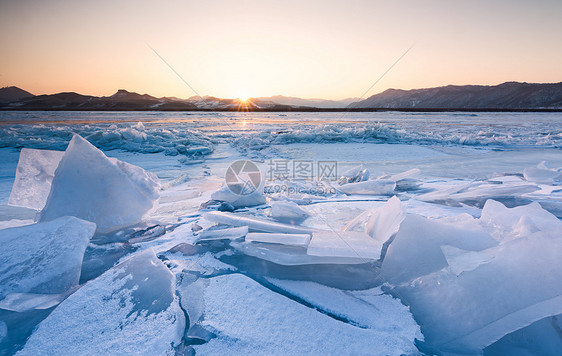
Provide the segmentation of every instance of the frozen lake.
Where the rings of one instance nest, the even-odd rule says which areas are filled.
[[[453,354],[559,355],[562,350],[562,265],[559,257],[562,249],[562,113],[242,113],[84,112],[0,112],[0,240],[12,249],[0,255],[0,354],[55,352],[89,353],[224,354],[431,354],[436,351]],[[234,195],[228,179],[237,160],[251,160],[259,170],[256,190],[247,195]],[[66,270],[55,289],[48,267],[36,269],[37,279],[17,280],[38,258]],[[42,249],[23,263],[16,256],[36,247]],[[252,180],[255,171],[235,171],[237,177],[247,172],[245,184]],[[77,245],[61,244],[60,236],[72,236]],[[33,243],[33,236],[43,236],[42,244]]]

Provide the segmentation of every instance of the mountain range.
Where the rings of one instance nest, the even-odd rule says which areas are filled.
[[[227,99],[208,96],[201,97],[196,96],[185,99],[170,97],[159,98],[146,94],[140,94],[121,89],[111,96],[99,97],[69,92],[45,95],[34,95],[22,89],[13,86],[0,89],[0,110],[65,110],[88,111],[196,111],[200,110],[213,111],[362,111],[389,110],[418,111],[476,110],[481,111],[490,110],[494,111],[527,110],[562,110],[562,83],[541,84],[531,83],[508,82],[495,86],[470,85],[458,86],[451,85],[433,88],[408,90],[390,89],[363,100],[352,98],[340,100],[308,99],[278,95],[276,96],[251,98],[245,101],[238,99]]]
[[[452,85],[433,88],[409,90],[390,89],[361,101],[350,104],[349,108],[411,109],[448,109],[509,110],[544,109],[562,109],[562,83],[542,84],[511,82],[507,82],[502,84],[494,86],[471,85],[457,86]]]

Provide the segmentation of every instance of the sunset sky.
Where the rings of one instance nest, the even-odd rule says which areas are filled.
[[[505,81],[562,82],[562,0],[526,1],[457,1],[443,0],[411,1],[326,0],[322,1],[287,0],[191,1],[66,1],[0,0],[0,87],[15,85],[36,94],[70,91],[94,95],[112,95],[118,88],[159,96],[189,97],[195,95],[151,49],[150,44],[199,94],[226,97],[285,95],[312,98],[338,99],[361,96],[381,74],[413,44],[413,48],[366,96],[391,88],[409,89],[454,84],[498,84]]]

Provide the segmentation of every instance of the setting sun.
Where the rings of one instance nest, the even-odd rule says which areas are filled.
[[[246,93],[240,93],[239,95],[238,93],[237,99],[241,102],[245,103],[246,102],[250,99],[250,96]]]

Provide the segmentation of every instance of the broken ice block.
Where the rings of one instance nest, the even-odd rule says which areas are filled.
[[[199,235],[198,241],[224,240],[233,240],[237,239],[242,238],[248,233],[248,226],[241,226],[241,227],[218,229],[202,230],[204,231],[199,232],[198,237]]]
[[[356,183],[348,183],[337,187],[337,189],[346,194],[351,195],[389,195],[393,193],[396,186],[395,181],[383,179],[379,179],[377,180],[369,180]]]
[[[230,213],[215,211],[212,211],[203,213],[203,217],[207,220],[222,224],[234,226],[248,226],[249,230],[257,231],[279,233],[309,234],[316,229],[314,229],[302,226],[294,226],[265,220],[253,217]]]
[[[290,201],[270,201],[271,211],[271,217],[279,221],[293,223],[299,223],[306,219],[309,215],[307,212],[294,202]]]
[[[237,208],[244,207],[248,207],[265,204],[266,200],[262,190],[259,188],[249,194],[243,195],[237,194],[231,191],[231,190],[227,185],[212,193],[211,198],[214,200],[226,202]]]
[[[311,238],[309,234],[294,234],[272,233],[248,233],[245,238],[246,241],[251,242],[258,242],[288,245],[304,247],[307,247],[309,243]]]
[[[346,231],[337,232],[325,231],[320,232],[314,232],[307,249],[307,254],[314,256],[344,257],[364,259],[366,263],[370,260],[379,260],[382,247],[382,243],[372,238],[364,232]]]
[[[104,233],[135,224],[141,221],[143,217],[154,205],[159,196],[157,183],[143,169],[112,159],[108,159],[102,152],[78,135],[74,135],[55,173],[47,202],[41,213],[40,221],[48,221],[64,215],[75,216],[96,223],[98,232]]]
[[[397,328],[378,325],[372,329],[365,329],[336,319],[270,290],[246,276],[239,274],[229,274],[210,279],[203,292],[203,318],[201,325],[216,333],[217,337],[199,345],[194,345],[197,355],[243,355],[247,354],[266,355],[302,355],[306,354],[339,355],[367,355],[371,354],[392,355],[415,354],[416,350],[413,344],[414,333],[408,328]],[[413,325],[410,319],[403,324]],[[402,317],[401,311],[394,320]],[[397,308],[392,310],[403,310],[406,308]]]
[[[381,207],[373,209],[369,212],[370,217],[365,226],[365,231],[372,237],[383,244],[397,231],[406,214],[401,202],[398,197],[395,196],[390,199]]]
[[[360,182],[365,181],[369,179],[370,173],[368,169],[365,169],[363,165],[361,164],[346,171],[342,173],[341,177],[338,180],[338,184],[342,185],[343,184]]]
[[[0,245],[3,249],[0,253],[0,300],[12,293],[24,293],[57,294],[65,292],[78,284],[80,276],[84,252],[95,231],[95,224],[73,217],[61,217],[53,221],[0,230]]]
[[[181,341],[186,321],[175,293],[175,277],[157,257],[152,250],[148,250],[126,260],[85,285],[59,305],[46,319],[41,322],[18,355],[35,355],[42,354],[47,350],[53,354],[140,354],[163,355],[174,354],[174,349]]]
[[[0,300],[0,309],[18,312],[19,313],[35,309],[48,309],[60,303],[66,295],[66,293],[60,294],[46,294],[24,293],[10,293],[2,300]]]
[[[396,174],[393,175],[388,178],[390,180],[397,181],[397,182],[404,179],[410,178],[419,174],[420,172],[421,171],[417,168],[414,168],[407,171]]]
[[[562,172],[558,170],[547,167],[546,162],[542,161],[537,167],[528,167],[523,170],[523,174],[526,180],[538,183],[551,185],[557,182],[562,180]]]
[[[23,148],[20,152],[19,160],[16,171],[16,176],[10,196],[8,204],[38,210],[42,209],[44,206],[50,191],[52,179],[61,159],[65,152],[60,151],[43,150]]]
[[[490,199],[486,201],[481,214],[480,220],[482,224],[488,228],[494,238],[500,241],[511,238],[519,237],[533,232],[562,227],[562,222],[555,216],[541,207],[540,203],[534,202],[527,205],[510,208],[505,207],[502,203]]]
[[[411,283],[394,288],[394,294],[409,306],[416,320],[421,327],[427,343],[442,352],[469,354],[481,353],[482,349],[510,333],[546,317],[562,313],[562,268],[560,268],[560,257],[562,253],[562,228],[539,232],[525,237],[512,240],[493,248],[479,252],[470,253],[472,261],[484,261],[474,269],[462,271],[458,276],[447,268],[418,278]]]
[[[441,249],[448,265],[449,270],[457,276],[464,272],[472,271],[481,265],[492,261],[495,255],[493,248],[486,249],[481,251],[469,251],[453,247],[445,244]]]
[[[384,295],[379,288],[356,291],[345,291],[309,281],[291,280],[283,280],[271,278],[267,278],[268,281],[288,294],[304,300],[318,310],[329,315],[333,315],[357,326],[366,329],[377,330],[380,334],[392,333],[386,337],[405,337],[410,340],[417,338],[423,338],[419,327],[415,322],[407,307],[398,300],[389,295]]]
[[[441,246],[448,245],[466,250],[477,251],[492,247],[498,244],[480,225],[476,220],[459,221],[453,224],[429,220],[418,215],[408,215],[401,224],[400,228],[393,241],[389,246],[382,264],[381,274],[385,281],[395,284],[406,283],[416,278],[439,270],[447,266],[447,261],[441,250]]]
[[[288,266],[328,264],[346,264],[350,265],[359,264],[363,264],[367,262],[372,262],[372,260],[366,260],[357,256],[353,257],[325,256],[318,256],[308,255],[305,247],[300,246],[276,244],[256,242],[248,242],[231,242],[231,246],[237,250],[247,255],[262,259],[279,265]]]

